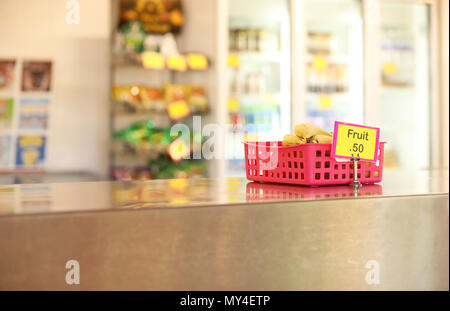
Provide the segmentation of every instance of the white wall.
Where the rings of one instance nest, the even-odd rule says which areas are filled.
[[[440,104],[441,126],[442,137],[441,140],[441,160],[442,166],[449,168],[449,0],[440,0],[439,3],[440,31],[440,39],[439,37],[440,45],[440,78],[441,82],[440,85],[441,89]]]
[[[31,59],[49,59],[53,61],[51,104],[49,120],[48,143],[46,169],[50,171],[87,171],[107,176],[108,168],[109,119],[110,39],[110,0],[80,0],[80,25],[66,24],[65,15],[67,10],[65,6],[66,0],[0,0],[0,58]],[[15,94],[17,102],[21,95],[17,86]]]

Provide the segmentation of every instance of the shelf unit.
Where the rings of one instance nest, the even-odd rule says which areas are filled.
[[[209,104],[212,102],[209,97],[212,92],[208,80],[208,68],[204,71],[189,68],[185,71],[178,71],[165,67],[161,69],[144,67],[141,60],[142,53],[126,53],[114,51],[112,47],[111,64],[111,85],[143,85],[162,89],[167,83],[180,85],[191,84],[198,85],[205,88]],[[191,110],[191,114],[184,119],[175,121],[170,118],[163,98],[160,105],[156,109],[146,110],[137,110],[128,103],[111,100],[110,119],[110,131],[112,135],[118,130],[136,122],[151,120],[155,128],[168,129],[177,122],[187,123],[191,127],[191,120],[194,115],[200,115],[207,118],[208,111]],[[110,173],[112,173],[112,168],[116,166],[132,167],[147,166],[148,161],[154,159],[163,154],[167,154],[167,148],[152,146],[143,150],[137,150],[129,143],[117,141],[111,136],[110,153]],[[178,49],[184,56],[184,51],[206,55],[210,64],[210,50],[192,49],[185,45],[185,40],[193,37],[193,32],[198,28],[192,15],[201,3],[195,0],[188,5],[184,5],[185,24],[180,34],[175,36]],[[120,1],[116,0],[112,8],[113,23],[112,34],[113,41],[118,31],[117,24]],[[111,47],[115,46],[112,41]]]

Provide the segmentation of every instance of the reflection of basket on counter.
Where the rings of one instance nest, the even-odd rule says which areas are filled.
[[[355,189],[346,185],[342,186],[328,187],[300,187],[292,185],[285,185],[265,183],[251,182],[246,185],[246,197],[247,201],[267,201],[309,199],[321,199],[338,198],[355,197]],[[371,196],[382,195],[382,186],[377,184],[367,185],[357,190],[357,196]]]
[[[339,162],[331,157],[331,144],[310,143],[292,146],[282,146],[281,142],[245,142],[245,153],[246,175],[247,179],[254,181],[272,182],[313,186],[324,185],[350,184],[353,180],[353,163],[349,162]],[[358,180],[362,183],[374,183],[382,181],[383,166],[384,142],[379,142],[378,161],[376,162],[359,161],[357,165],[358,173]]]

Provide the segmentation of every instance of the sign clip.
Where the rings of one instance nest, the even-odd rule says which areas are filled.
[[[355,190],[356,191],[362,186],[361,182],[358,179],[357,171],[358,165],[358,161],[360,161],[359,154],[355,158],[352,153],[352,157],[351,160],[353,163],[353,171],[354,169],[353,176],[353,181],[351,184],[351,185]]]

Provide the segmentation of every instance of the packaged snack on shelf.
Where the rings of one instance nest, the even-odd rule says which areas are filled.
[[[147,166],[130,167],[124,166],[116,166],[111,168],[111,175],[114,180],[147,180],[152,179],[152,177],[149,170]]]
[[[118,131],[114,134],[114,138],[123,140],[133,144],[138,145],[140,142],[148,137],[151,130],[152,130],[153,126],[152,122],[148,121],[147,122],[143,122],[135,123],[124,129]]]
[[[189,69],[194,70],[204,70],[208,68],[209,64],[207,57],[205,55],[197,53],[190,53],[186,56]]]
[[[155,128],[151,121],[145,121],[132,124],[128,127],[118,131],[115,133],[114,138],[117,142],[113,146],[115,152],[122,154],[132,154],[146,156],[153,156],[156,154],[165,152],[167,146],[171,143],[173,139],[170,135],[169,129],[165,129]]]
[[[191,113],[186,100],[186,88],[184,85],[166,84],[165,87],[165,98],[168,112],[169,116],[172,120],[177,120],[182,119],[190,115]]]
[[[188,100],[187,102],[192,112],[204,112],[208,110],[209,106],[208,100],[207,99],[205,89],[201,86],[197,86],[194,85],[186,87],[186,91]]]
[[[124,85],[114,85],[112,88],[111,93],[111,97],[114,101],[119,102],[127,102],[131,101],[129,87]]]
[[[141,21],[137,20],[130,20],[123,25],[120,30],[123,36],[123,42],[124,46],[123,48],[125,52],[134,52],[139,53],[143,51],[143,46],[146,33],[143,28]]]
[[[112,176],[114,180],[131,180],[131,177],[129,169],[125,167],[120,167],[116,166],[111,168],[111,176]]]
[[[175,55],[180,55],[179,54],[175,38],[172,33],[168,33],[164,35],[163,35],[161,39],[161,53],[164,57],[168,57],[172,55],[177,56]]]
[[[159,0],[137,0],[135,8],[137,12],[145,30],[149,33],[155,33],[162,34],[170,32],[175,34],[179,32],[184,23],[184,19],[181,0],[167,0],[163,1]]]
[[[171,70],[183,72],[187,70],[187,62],[185,56],[181,55],[179,55],[171,54],[166,57],[166,64],[167,68]]]
[[[160,111],[166,110],[165,109],[164,97],[162,89],[153,87],[136,85],[114,85],[112,89],[111,96],[115,106],[114,108],[115,112],[137,112]]]
[[[165,85],[164,90],[164,95],[166,102],[171,102],[177,100],[183,99],[184,101],[186,98],[186,89],[184,85],[180,85],[172,84],[169,83]]]
[[[161,147],[161,150],[167,146],[171,143],[173,139],[170,135],[170,130],[168,129],[159,129],[155,128],[150,132],[149,139],[149,143]]]
[[[170,118],[175,121],[178,120],[183,119],[189,116],[191,113],[187,104],[185,100],[183,99],[179,99],[181,100],[170,101],[172,102],[167,102],[167,107],[168,113]]]
[[[161,70],[165,68],[165,59],[163,55],[161,53],[149,51],[144,52],[140,54],[140,59],[141,65],[145,68],[157,70]]]
[[[161,43],[162,37],[159,35],[148,35],[145,37],[144,44],[144,50],[147,51],[155,52],[160,53],[161,49]]]
[[[141,102],[139,108],[139,110],[143,111],[156,110],[160,111],[164,109],[165,109],[164,99],[164,95],[161,89],[157,88],[142,86],[140,88],[140,94]]]
[[[147,166],[143,166],[141,167],[137,167],[135,170],[135,178],[133,179],[140,180],[148,180],[152,178],[152,177],[149,170]]]
[[[114,102],[114,108],[113,106],[115,112],[136,112],[138,109],[141,102],[141,96],[140,87],[137,85],[113,85],[111,93],[111,97]]]

